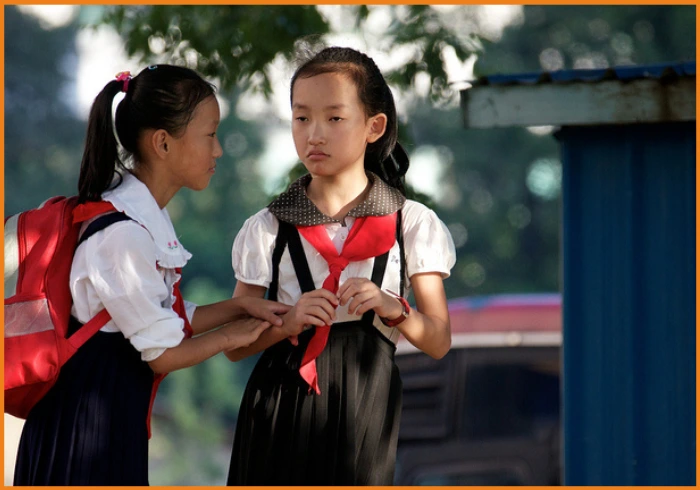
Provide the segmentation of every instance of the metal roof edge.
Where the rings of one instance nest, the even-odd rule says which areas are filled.
[[[690,61],[669,62],[645,65],[625,65],[594,69],[575,69],[551,71],[531,72],[516,74],[497,74],[482,76],[471,82],[472,88],[481,86],[494,85],[504,86],[511,85],[530,85],[552,83],[591,83],[609,80],[615,80],[624,81],[642,79],[665,79],[679,77],[696,77],[696,64],[694,60]]]

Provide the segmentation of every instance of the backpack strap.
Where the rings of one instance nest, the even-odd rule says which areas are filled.
[[[112,317],[104,308],[90,320],[77,330],[74,334],[70,335],[67,339],[73,347],[77,349],[81,346],[101,329]],[[114,212],[96,218],[86,229],[77,243],[76,248],[91,236],[113,224],[121,221],[130,220],[132,219],[122,212]]]
[[[96,218],[86,229],[81,236],[76,246],[76,248],[91,236],[117,222],[129,220],[133,219],[121,212],[113,212]]]

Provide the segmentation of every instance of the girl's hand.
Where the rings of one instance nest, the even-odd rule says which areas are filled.
[[[224,337],[224,350],[231,350],[248,346],[257,340],[261,333],[271,326],[269,322],[256,318],[248,317],[242,319],[236,320],[226,324],[216,331]]]
[[[297,345],[297,341],[296,336],[311,326],[317,326],[330,325],[335,319],[335,310],[338,305],[338,300],[336,296],[328,290],[322,288],[305,293],[301,296],[297,302],[283,317],[284,322],[282,327],[289,336],[292,344]]]
[[[239,297],[233,299],[242,310],[250,316],[266,321],[275,326],[280,326],[284,323],[281,316],[291,310],[291,306],[257,297]]]
[[[340,305],[348,304],[348,313],[360,316],[372,308],[378,316],[386,318],[397,318],[402,314],[403,308],[400,302],[393,296],[381,291],[371,280],[364,278],[350,278],[341,285],[337,294]]]

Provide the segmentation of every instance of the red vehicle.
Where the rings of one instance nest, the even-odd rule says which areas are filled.
[[[403,381],[403,411],[399,440],[395,483],[401,485],[560,485],[560,395],[561,297],[557,294],[518,294],[455,299],[449,302],[452,331],[452,349],[442,360],[435,360],[417,350],[403,339],[398,342],[396,359]]]

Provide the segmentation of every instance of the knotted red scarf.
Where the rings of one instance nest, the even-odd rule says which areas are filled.
[[[381,255],[389,251],[395,242],[396,226],[396,213],[383,216],[370,216],[357,218],[351,229],[340,254],[328,235],[324,225],[308,226],[296,226],[299,232],[321,255],[327,262],[329,266],[329,276],[325,279],[322,287],[334,293],[338,292],[340,275],[350,262],[360,261]],[[327,342],[330,326],[326,325],[317,328],[305,351],[299,371],[302,377],[316,393],[320,394],[315,360],[323,350]]]

